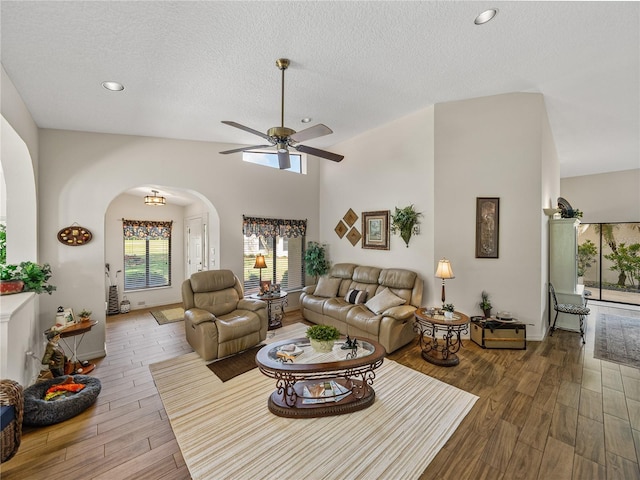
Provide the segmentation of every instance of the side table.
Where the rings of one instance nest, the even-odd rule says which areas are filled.
[[[454,366],[459,364],[459,359],[456,354],[459,350],[462,344],[461,335],[468,333],[469,317],[461,312],[454,312],[454,318],[449,320],[442,315],[434,314],[430,316],[425,308],[419,308],[414,314],[416,321],[415,328],[419,334],[419,342],[422,353],[422,357],[427,361],[439,366]],[[443,332],[441,341],[437,338],[439,332]]]
[[[67,348],[71,351],[72,355],[70,360],[73,366],[72,374],[86,374],[95,369],[95,364],[82,365],[77,358],[77,350],[84,337],[84,334],[92,329],[98,322],[94,320],[87,320],[89,321],[80,322],[59,332],[62,340]],[[73,347],[70,346],[64,338],[73,337]],[[50,329],[44,332],[47,333]]]
[[[267,313],[269,321],[268,329],[271,330],[282,327],[282,319],[285,313],[284,307],[288,305],[288,293],[284,291],[262,295],[258,294],[249,295],[249,298],[263,301],[267,303]]]

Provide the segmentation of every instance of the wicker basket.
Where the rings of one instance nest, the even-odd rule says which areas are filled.
[[[1,456],[1,462],[4,462],[12,458],[18,450],[21,442],[24,405],[23,396],[23,389],[21,385],[11,379],[0,380],[0,406],[12,406],[15,410],[15,418],[2,430],[0,438]]]

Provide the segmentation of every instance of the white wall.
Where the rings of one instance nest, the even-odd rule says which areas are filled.
[[[457,309],[472,315],[480,314],[479,302],[482,289],[490,294],[495,311],[509,311],[522,321],[533,326],[528,328],[528,338],[541,339],[545,328],[543,296],[545,278],[543,274],[546,263],[542,215],[543,195],[548,195],[548,184],[543,188],[543,157],[552,155],[544,129],[546,114],[542,95],[515,93],[440,104],[435,106],[435,258],[446,257],[450,259],[456,278],[447,282],[447,301],[455,304]],[[499,259],[475,258],[476,197],[500,197],[499,232]]]
[[[560,183],[562,196],[575,208],[580,209],[583,213],[582,223],[636,222],[640,221],[640,164],[638,169],[601,174],[566,178],[562,179]]]
[[[309,224],[308,239],[318,239],[318,168],[316,159],[310,159],[307,176],[242,162],[241,155],[219,155],[219,151],[230,148],[228,144],[221,144],[128,136],[53,130],[41,130],[40,135],[40,172],[41,176],[39,209],[41,216],[39,240],[41,259],[52,264],[57,291],[50,297],[41,299],[41,326],[48,326],[58,305],[73,306],[80,304],[94,312],[94,317],[101,322],[86,336],[80,349],[80,358],[95,357],[104,354],[104,314],[96,313],[104,311],[105,213],[113,200],[126,190],[139,185],[154,184],[197,192],[218,211],[220,226],[220,268],[229,268],[241,277],[243,261],[242,215],[307,219]],[[93,241],[83,247],[68,247],[57,242],[55,235],[59,229],[76,222],[94,233]]]
[[[424,304],[428,304],[433,292],[434,272],[433,243],[434,227],[433,118],[434,108],[428,108],[334,146],[330,150],[345,156],[341,163],[323,162],[321,169],[320,214],[320,239],[328,245],[329,256],[332,263],[350,262],[362,265],[403,268],[415,271],[425,280]],[[361,241],[353,247],[345,235],[341,240],[334,231],[335,227],[351,207],[359,217],[355,224],[362,235],[362,212],[388,210],[393,213],[396,207],[402,208],[412,204],[423,216],[420,220],[421,235],[412,236],[408,249],[398,235],[391,235],[390,250],[374,250],[361,248]]]

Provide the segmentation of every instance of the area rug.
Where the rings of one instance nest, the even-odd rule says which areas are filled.
[[[594,350],[594,357],[600,359],[634,367],[640,367],[640,318],[627,317],[609,314],[599,314],[596,320],[596,326]]]
[[[237,354],[226,357],[207,364],[207,366],[223,383],[237,376],[247,372],[257,367],[255,360],[256,354],[265,344],[260,344]]]
[[[184,310],[182,307],[168,309],[162,310],[155,310],[149,311],[156,320],[159,325],[163,325],[168,323],[172,323],[176,322],[183,321],[184,317]]]
[[[193,479],[270,479],[277,478],[342,479],[368,478],[383,479],[417,479],[453,433],[475,403],[477,397],[387,359],[376,372],[375,384],[376,400],[370,408],[350,414],[310,419],[293,419],[277,417],[268,411],[267,398],[275,388],[275,382],[255,369],[224,383],[209,371],[204,361],[195,352],[149,366],[184,459]]]

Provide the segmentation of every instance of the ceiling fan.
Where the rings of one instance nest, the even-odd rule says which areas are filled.
[[[221,121],[225,124],[252,133],[261,137],[270,143],[266,145],[257,145],[233,149],[220,152],[222,154],[227,154],[264,148],[274,146],[277,148],[279,168],[284,169],[290,168],[289,146],[290,147],[302,153],[306,153],[333,161],[339,162],[345,157],[334,153],[300,144],[300,142],[316,138],[333,133],[331,129],[321,123],[298,132],[284,126],[284,81],[285,71],[290,64],[289,59],[281,58],[276,61],[276,65],[282,72],[281,113],[281,126],[270,128],[266,134],[232,121]]]

